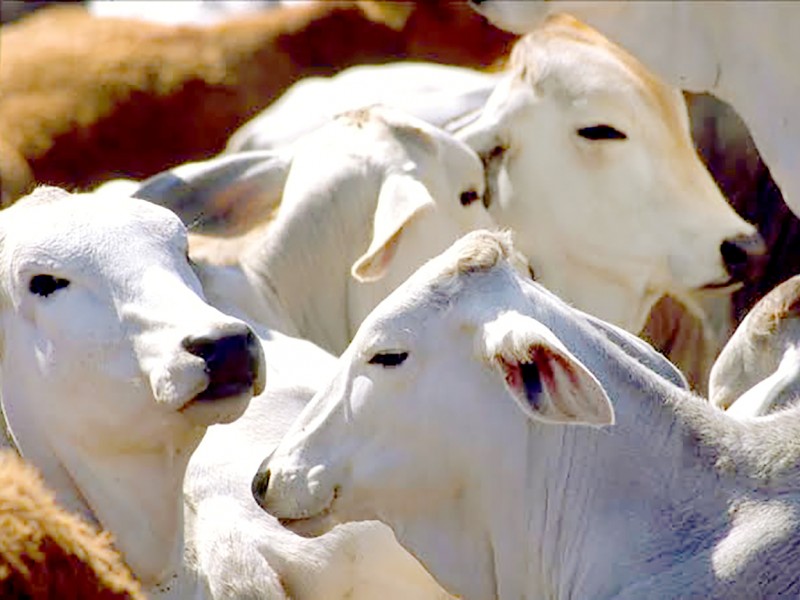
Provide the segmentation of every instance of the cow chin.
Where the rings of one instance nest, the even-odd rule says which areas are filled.
[[[206,427],[216,424],[223,424],[230,423],[241,417],[247,408],[253,396],[252,388],[244,392],[221,398],[206,399],[200,394],[182,406],[179,410],[193,425]]]
[[[316,537],[326,533],[342,522],[335,514],[334,506],[337,502],[339,495],[339,488],[335,486],[331,499],[324,507],[313,514],[297,518],[283,518],[279,519],[280,523],[289,530],[303,537]]]
[[[321,513],[307,518],[297,519],[281,519],[280,523],[289,530],[302,537],[311,538],[320,536],[329,532],[342,522],[333,516],[329,509],[327,509]]]
[[[732,279],[732,277],[724,280],[705,284],[698,289],[708,291],[720,291],[726,293],[730,293],[739,289],[745,284],[741,281]]]

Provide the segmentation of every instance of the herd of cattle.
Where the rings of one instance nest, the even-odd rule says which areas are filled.
[[[627,51],[571,15],[546,13],[540,2],[470,1],[474,8],[508,30],[523,32],[500,69],[481,70],[440,61],[362,64],[322,79],[280,74],[296,84],[235,131],[230,127],[221,153],[175,162],[145,178],[113,143],[105,160],[119,156],[120,166],[48,178],[23,134],[0,139],[0,174],[23,174],[2,186],[6,207],[0,213],[0,392],[6,429],[0,463],[0,491],[0,593],[19,598],[329,599],[688,598],[771,598],[800,596],[800,406],[800,275],[786,279],[751,309],[712,364],[689,377],[679,368],[716,349],[702,328],[709,305],[728,305],[735,289],[762,278],[772,245],[731,207],[696,150],[685,95],[674,84],[692,81],[700,67],[667,83]],[[159,25],[102,15],[77,7],[23,18],[5,40],[37,22],[115,23],[111,32],[139,25],[161,43],[175,35],[198,41],[206,30],[228,53],[242,50],[220,33],[286,27],[292,34],[341,10],[399,33],[425,4],[387,7],[370,2],[274,7],[261,16],[245,3],[230,2],[222,14],[201,13],[212,25]],[[700,326],[675,365],[636,334],[659,335],[656,315],[669,322],[663,341]],[[67,156],[51,122],[36,128],[49,156]],[[46,64],[21,89],[46,88]],[[631,15],[607,2],[618,28]],[[774,163],[781,178],[797,147]],[[0,94],[0,123],[14,103]],[[34,465],[58,502],[27,470]],[[461,1],[480,27],[492,27]],[[75,122],[66,140],[83,137]],[[230,17],[238,5],[254,14]]]

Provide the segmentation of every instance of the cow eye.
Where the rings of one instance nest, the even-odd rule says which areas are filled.
[[[69,280],[59,278],[49,275],[34,275],[29,282],[29,291],[34,294],[43,297],[48,297],[56,291],[60,289],[68,287],[71,284]]]
[[[471,205],[475,201],[480,199],[480,196],[476,190],[470,190],[463,192],[460,196],[460,202],[462,206],[467,206]]]
[[[627,135],[611,126],[602,124],[593,126],[581,128],[577,130],[578,135],[586,139],[594,141],[599,140],[623,140],[627,139]]]
[[[377,353],[367,362],[370,364],[375,364],[380,365],[385,368],[392,368],[400,365],[408,358],[408,352],[386,352],[384,353]]]

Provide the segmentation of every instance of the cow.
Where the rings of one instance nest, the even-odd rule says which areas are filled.
[[[12,445],[39,469],[63,506],[111,532],[120,551],[150,598],[247,599],[255,597],[307,599],[320,598],[444,600],[448,597],[381,523],[345,526],[320,539],[305,541],[262,513],[250,493],[250,481],[263,453],[276,445],[285,430],[332,369],[336,359],[310,343],[262,328],[254,329],[208,305],[189,259],[186,229],[174,213],[144,201],[110,193],[71,194],[57,188],[40,188],[0,214],[0,393]]]
[[[711,370],[709,378],[709,399],[712,404],[739,418],[765,415],[794,403],[800,396],[800,276],[794,276],[776,287],[759,301],[750,311],[724,346]]]
[[[518,245],[543,283],[561,296],[585,310],[634,332],[641,330],[654,303],[667,292],[692,304],[692,293],[730,288],[757,273],[764,246],[756,230],[732,210],[698,157],[690,135],[686,105],[681,93],[650,74],[636,59],[592,29],[566,15],[552,16],[538,29],[522,38],[513,49],[508,70],[476,119],[457,132],[486,162],[489,212],[501,226],[512,227],[518,232]]]
[[[0,105],[0,204],[7,205],[26,193],[34,182],[86,189],[117,177],[143,179],[181,163],[206,159],[221,151],[233,131],[275,99],[285,88],[304,76],[331,74],[354,64],[387,62],[398,57],[484,67],[504,56],[516,36],[499,30],[462,3],[391,3],[360,0],[356,2],[298,2],[205,25],[173,25],[130,19],[93,16],[82,6],[50,6],[3,28],[0,43],[0,80],[4,81]],[[152,15],[159,9],[144,1],[139,6]]]
[[[112,204],[97,196],[71,194],[58,188],[42,187],[0,214],[0,331],[2,335],[0,363],[2,406],[14,447],[41,472],[63,506],[111,532],[127,564],[149,594],[169,585],[193,587],[197,581],[188,574],[183,559],[184,534],[182,485],[188,460],[210,424],[235,421],[264,386],[264,357],[259,341],[246,323],[217,311],[204,301],[200,284],[188,261],[186,230],[174,213],[140,200],[118,198]]]
[[[499,27],[519,33],[533,30],[548,14],[558,11],[568,12],[592,25],[636,55],[649,67],[673,85],[694,92],[708,92],[728,103],[742,116],[752,134],[758,148],[794,214],[800,216],[800,178],[796,167],[800,162],[800,113],[797,107],[800,96],[800,81],[792,62],[799,48],[793,32],[793,25],[800,17],[800,6],[791,2],[748,3],[682,2],[651,2],[621,0],[601,2],[553,1],[469,0],[469,4]]]
[[[113,546],[111,537],[105,532],[100,533],[85,521],[70,513],[56,502],[54,493],[46,486],[37,470],[11,450],[5,449],[0,452],[0,597],[46,600],[56,597],[66,600],[146,600],[143,592]]]
[[[424,266],[373,311],[341,358],[334,378],[311,402],[253,478],[254,494],[264,508],[289,526],[311,536],[338,522],[378,518],[391,526],[399,540],[450,593],[462,598],[749,598],[799,594],[800,583],[793,573],[800,557],[800,505],[797,438],[800,432],[796,411],[774,415],[770,422],[738,422],[698,397],[667,382],[621,352],[580,313],[538,284],[520,276],[506,260],[512,250],[506,236],[476,231]]]
[[[481,202],[485,177],[480,159],[469,147],[437,128],[396,109],[376,105],[346,113],[280,152],[239,153],[175,168],[142,183],[135,195],[175,209],[192,228],[191,256],[197,263],[217,266],[200,276],[211,301],[253,322],[290,335],[299,335],[338,355],[346,347],[364,316],[420,265],[470,230],[496,226]]]
[[[676,297],[660,302],[644,333],[683,367],[695,386],[704,389],[709,367],[720,345],[705,320],[700,301],[715,290],[701,289],[708,281],[691,280],[715,272],[732,274],[730,290],[760,273],[764,243],[727,205],[697,155],[688,131],[685,102],[677,90],[668,88],[620,48],[572,19],[564,17],[552,20],[518,44],[506,73],[485,73],[463,68],[411,62],[351,68],[334,77],[302,80],[276,102],[232,136],[226,152],[277,149],[330,118],[336,110],[351,109],[373,101],[388,103],[455,133],[481,153],[487,163],[490,195],[484,199],[497,222],[516,231],[539,280],[578,306],[637,333],[642,330],[651,307],[663,293]],[[626,124],[632,140],[587,140],[578,136],[576,120],[591,118]],[[522,124],[520,116],[498,114],[518,102],[531,110],[531,123]],[[501,80],[503,86],[477,123],[476,118]],[[593,74],[594,90],[583,89],[580,82],[589,69]],[[504,154],[494,140],[512,138],[514,147]],[[548,73],[547,77],[530,76],[529,86],[519,80],[522,73]],[[587,156],[608,156],[605,160],[589,160]],[[525,97],[532,85],[536,93]],[[591,123],[584,133],[592,136]]]

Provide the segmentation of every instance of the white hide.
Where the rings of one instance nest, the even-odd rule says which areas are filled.
[[[191,171],[164,173],[138,190],[136,195],[174,207],[175,192],[181,200],[177,214],[197,214],[210,221],[209,234],[192,239],[192,257],[199,262],[228,263],[228,267],[240,271],[239,281],[246,280],[258,299],[239,311],[254,322],[289,333],[287,327],[335,354],[343,351],[363,318],[384,297],[427,259],[437,254],[466,232],[495,225],[480,201],[484,190],[483,168],[477,154],[445,132],[397,110],[376,106],[344,114],[298,141],[288,150],[279,154],[262,170],[246,168],[241,176],[233,175],[236,163],[252,164],[254,153],[233,154],[193,165]],[[270,193],[253,192],[253,202],[228,202],[244,190],[256,190],[265,181]],[[213,280],[215,270],[203,267],[204,277]],[[225,223],[237,234],[226,238]],[[273,309],[286,317],[277,323]],[[216,193],[203,183],[214,181]],[[256,305],[273,307],[269,313]],[[225,285],[216,286],[224,294]]]
[[[674,294],[693,307],[698,302],[688,294],[707,285],[726,287],[727,274],[719,248],[723,240],[756,233],[730,209],[697,155],[689,133],[685,102],[678,90],[668,88],[617,47],[585,27],[565,19],[520,43],[508,72],[488,74],[464,68],[418,63],[353,67],[333,77],[304,79],[230,138],[228,151],[277,148],[299,136],[306,129],[328,120],[335,110],[363,106],[377,99],[456,133],[482,155],[487,168],[490,210],[499,225],[512,228],[539,281],[580,308],[638,333],[653,303],[664,293]],[[576,133],[579,128],[610,124],[628,134],[628,140],[585,140]],[[758,238],[753,237],[756,252],[763,249]]]
[[[722,349],[711,370],[709,378],[709,399],[712,404],[739,418],[760,416],[765,415],[795,403],[800,397],[800,276],[795,276],[780,284],[766,295],[752,308]]]
[[[264,508],[304,531],[324,530],[328,521],[379,518],[391,526],[397,537],[447,590],[464,600],[554,598],[761,598],[799,594],[800,584],[794,574],[800,564],[800,496],[797,490],[800,425],[795,411],[772,416],[768,422],[737,422],[689,393],[668,384],[623,353],[574,310],[535,283],[520,277],[508,263],[508,240],[481,231],[468,236],[425,266],[373,310],[342,357],[332,382],[308,405],[253,481]]]
[[[441,128],[481,108],[497,82],[499,74],[482,72],[472,69],[440,64],[408,61],[376,65],[361,65],[345,69],[332,77],[307,77],[294,84],[276,101],[238,129],[228,141],[226,153],[254,150],[270,150],[280,148],[330,121],[338,114],[377,104],[391,106]]]
[[[721,251],[725,240],[744,240],[756,255],[764,250],[754,228],[739,217],[727,203],[696,153],[690,134],[686,104],[680,92],[656,79],[635,59],[591,29],[568,16],[554,17],[516,43],[505,75],[497,85],[480,115],[456,133],[483,157],[487,172],[487,201],[490,213],[501,226],[510,227],[517,233],[517,245],[530,262],[539,281],[575,306],[636,333],[643,327],[651,306],[666,292],[688,300],[689,294],[701,290],[731,288],[743,275],[729,269]],[[749,263],[742,261],[740,272],[749,271]]]
[[[87,10],[94,16],[104,18],[127,18],[172,25],[188,25],[209,26],[231,18],[245,16],[284,4],[286,0],[89,0],[86,4]],[[294,4],[299,0],[292,0]]]
[[[3,409],[13,440],[22,455],[39,469],[63,505],[113,533],[116,545],[138,579],[153,593],[163,585],[183,587],[183,598],[202,591],[203,582],[186,571],[182,562],[184,536],[182,485],[187,462],[209,424],[233,421],[243,413],[251,397],[264,389],[263,354],[249,326],[210,307],[204,300],[199,281],[188,264],[186,230],[174,213],[141,200],[70,194],[57,188],[40,188],[0,213],[0,380]],[[222,348],[211,343],[234,336],[249,346],[237,357],[252,364],[234,378],[220,379],[213,354]],[[201,343],[209,350],[191,350]]]
[[[211,427],[189,463],[184,489],[192,514],[193,559],[197,570],[208,574],[213,598],[290,598],[294,600],[446,600],[450,598],[413,558],[399,546],[390,530],[382,524],[374,522],[347,523],[320,537],[307,539],[286,529],[273,517],[264,513],[256,503],[251,492],[252,477],[264,455],[272,451],[311,397],[332,375],[336,362],[332,356],[306,341],[288,337],[274,332],[262,332],[269,384],[265,392],[253,400],[244,415],[234,423]]]
[[[269,388],[247,405],[250,394],[218,400],[191,400],[208,384],[202,361],[182,349],[183,338],[249,329],[207,305],[186,258],[186,231],[174,214],[143,201],[100,194],[73,196],[54,188],[44,188],[0,214],[0,259],[4,271],[0,291],[2,346],[0,360],[3,406],[17,448],[41,470],[63,504],[112,532],[119,549],[152,598],[241,600],[253,598],[443,600],[448,596],[396,542],[390,530],[378,523],[348,524],[321,538],[307,540],[287,530],[257,507],[250,489],[252,475],[264,454],[272,450],[301,409],[332,372],[335,359],[309,342],[261,330]],[[41,299],[28,289],[33,275],[51,274],[67,284]],[[265,370],[262,364],[255,391],[262,391]]]
[[[800,48],[795,26],[800,19],[800,5],[794,2],[770,1],[763,2],[669,1],[606,0],[602,2],[567,0],[532,1],[500,0],[484,0],[469,3],[495,24],[510,31],[525,33],[534,29],[551,12],[567,12],[590,24],[637,56],[643,63],[673,85],[696,92],[709,92],[730,104],[742,116],[764,160],[793,212],[800,217],[800,111],[800,77],[794,63]]]

